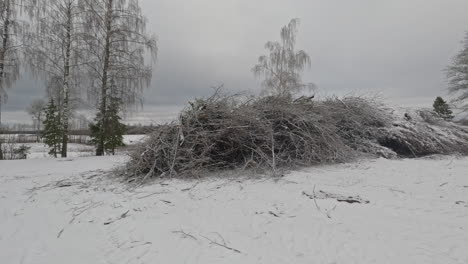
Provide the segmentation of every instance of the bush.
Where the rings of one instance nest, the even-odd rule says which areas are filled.
[[[0,160],[13,160],[26,159],[28,154],[29,154],[31,147],[24,145],[19,145],[15,142],[15,138],[11,136],[7,136],[9,137],[0,137]]]

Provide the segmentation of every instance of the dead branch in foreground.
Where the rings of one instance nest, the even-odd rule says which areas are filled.
[[[115,222],[125,218],[127,217],[130,211],[129,209],[128,211],[127,211],[119,216],[119,217],[113,220],[108,221],[103,224],[105,225],[109,225]]]
[[[211,244],[219,246],[231,251],[241,254],[242,252],[240,250],[227,246],[227,245],[223,238],[220,236],[223,241],[222,244],[209,238],[205,236],[201,235],[204,238],[210,242]]]
[[[317,207],[316,198],[317,199],[334,199],[338,201],[339,202],[344,202],[352,204],[356,203],[363,204],[367,204],[371,202],[362,198],[358,196],[345,196],[337,194],[328,193],[320,190],[319,192],[315,193],[315,189],[312,195],[305,192],[303,192],[303,195],[307,196],[309,198],[315,201]],[[320,208],[316,207],[319,209],[320,212]]]
[[[220,238],[222,241],[221,243],[207,237],[203,235],[199,235],[203,238],[210,242],[210,244],[222,247],[228,250],[241,254],[242,252],[239,250],[231,247],[227,245],[223,237],[218,233],[216,233]],[[181,238],[189,238],[194,240],[198,240],[195,236],[189,233],[188,233],[181,229],[181,230],[173,231],[171,232],[175,234],[179,234],[183,237]]]

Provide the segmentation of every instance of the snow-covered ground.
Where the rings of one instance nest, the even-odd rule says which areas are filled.
[[[48,153],[50,148],[46,144],[40,143],[16,143],[17,147],[24,145],[30,147],[27,157],[27,159],[35,159],[52,158]],[[68,151],[67,155],[71,158],[92,156],[95,155],[95,147],[91,145],[70,143],[68,145]],[[146,137],[146,135],[123,135],[123,141],[126,146],[131,146],[142,142]],[[0,138],[11,138],[16,137],[19,135],[0,135]]]
[[[145,135],[124,135],[123,137],[123,141],[125,145],[132,145],[140,143],[145,140],[147,136]]]
[[[223,177],[194,181],[168,180],[134,189],[105,176],[105,172],[126,162],[125,156],[109,157],[83,157],[62,160],[38,159],[18,161],[0,161],[0,263],[46,264],[123,263],[247,263],[283,264],[288,263],[359,263],[438,263],[468,263],[468,158],[451,157],[409,160],[369,160],[343,165],[318,167],[293,172],[280,179]],[[331,194],[357,196],[370,202],[350,204],[332,199],[320,199],[323,191]],[[311,199],[315,192],[317,199]]]
[[[94,156],[95,152],[94,146],[79,144],[70,143],[68,145],[68,149],[67,156],[73,158],[77,157]],[[31,147],[31,148],[27,157],[29,159],[37,159],[50,158],[52,157],[48,154],[49,148],[48,146],[42,143],[27,143],[23,145]],[[18,144],[19,146],[24,144]]]

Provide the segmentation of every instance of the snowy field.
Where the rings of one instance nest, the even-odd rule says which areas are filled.
[[[40,143],[16,143],[16,147],[17,146],[25,145],[31,148],[27,156],[27,159],[37,159],[52,158],[48,153],[50,148],[46,144]],[[68,143],[68,149],[67,156],[70,158],[82,157],[95,156],[95,147],[91,145]],[[146,137],[146,135],[123,135],[123,141],[126,146],[131,146],[142,142]],[[12,138],[19,135],[0,135],[0,140],[3,136],[3,138]]]
[[[38,159],[0,162],[0,263],[46,264],[121,263],[282,263],[414,263],[468,263],[468,158],[452,157],[410,160],[368,160],[345,165],[319,167],[293,172],[278,180],[262,178],[246,179],[228,177],[195,181],[167,180],[134,189],[104,176],[105,172],[125,162],[125,156],[108,157],[84,157],[68,159]],[[356,196],[370,203],[354,203],[340,202],[333,198],[320,197],[323,191],[333,195]]]
[[[68,149],[67,156],[71,158],[79,157],[92,156],[95,154],[95,150],[94,146],[87,145],[70,143],[68,145]],[[52,157],[48,154],[49,148],[47,145],[40,143],[27,143],[23,145],[30,146],[31,148],[27,157],[29,159],[37,159],[50,158]],[[24,144],[17,144],[22,145]]]

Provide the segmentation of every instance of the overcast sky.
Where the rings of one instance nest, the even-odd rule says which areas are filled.
[[[460,48],[460,43],[468,27],[468,0],[267,0],[141,0],[141,4],[149,22],[148,29],[158,35],[160,53],[154,72],[153,84],[145,93],[145,111],[138,119],[165,116],[192,98],[209,94],[212,86],[224,83],[227,90],[257,92],[260,88],[260,80],[255,79],[250,70],[260,55],[265,53],[264,43],[269,40],[278,40],[280,28],[296,17],[301,19],[297,48],[306,50],[312,58],[312,67],[304,75],[304,81],[313,82],[318,86],[318,92],[323,95],[355,93],[379,93],[385,98],[405,104],[431,105],[434,96],[446,94],[446,83],[443,71]],[[23,110],[33,99],[44,96],[44,90],[38,82],[23,80],[9,91],[10,98],[3,118],[12,121],[22,114],[11,112]]]

